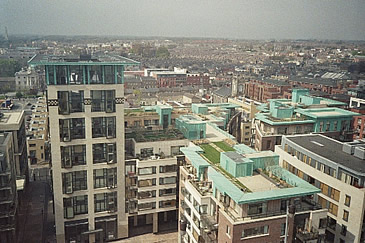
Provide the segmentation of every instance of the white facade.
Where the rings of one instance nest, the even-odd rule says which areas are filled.
[[[285,168],[291,165],[301,172],[299,172],[303,177],[303,173],[320,182],[321,184],[322,193],[318,194],[317,201],[321,198],[322,202],[326,200],[329,207],[328,217],[336,220],[336,224],[332,226],[327,227],[327,230],[331,233],[335,235],[334,241],[335,243],[350,242],[359,243],[360,241],[363,223],[365,206],[365,188],[357,188],[321,171],[298,159],[297,156],[293,156],[287,152],[280,146],[275,146],[275,153],[280,154],[280,165]],[[339,191],[339,197],[335,196],[329,196],[323,193],[330,186],[332,191],[336,190]],[[314,157],[308,150],[305,156],[310,157]],[[346,233],[344,233],[343,227],[346,227]],[[327,158],[322,158],[324,162]]]

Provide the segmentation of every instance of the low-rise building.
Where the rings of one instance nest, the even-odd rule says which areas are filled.
[[[178,130],[166,130],[146,131],[136,130],[130,133],[126,133],[126,160],[125,164],[126,188],[126,195],[125,200],[128,217],[129,236],[133,236],[140,231],[157,233],[162,230],[171,229],[176,230],[177,226],[178,175],[180,151],[180,147],[186,147],[189,142]]]
[[[337,243],[352,242],[356,243],[364,241],[365,232],[364,228],[365,194],[365,149],[364,151],[365,143],[362,141],[356,141],[347,143],[343,143],[319,134],[313,135],[306,135],[284,136],[281,145],[275,147],[275,152],[280,155],[280,165],[294,174],[321,190],[313,199],[324,207],[328,209],[328,214],[327,221],[328,225],[326,234],[327,242],[333,242]]]
[[[15,153],[14,149],[15,147],[13,142],[12,133],[4,132],[6,133],[0,133],[0,194],[0,236],[1,242],[16,242],[16,216],[18,200],[17,191],[16,179],[15,158]]]
[[[36,71],[32,68],[28,68],[30,69],[23,69],[15,74],[16,90],[21,91],[37,90],[37,91],[43,87],[44,83],[44,74],[41,73]]]
[[[14,164],[15,162],[16,175],[19,177],[25,177],[28,169],[27,147],[26,140],[25,118],[24,111],[13,111],[5,113],[0,113],[0,132],[11,132],[14,146],[15,159]]]
[[[326,218],[327,210],[323,209],[312,201],[313,196],[320,190],[279,166],[279,156],[271,151],[257,152],[243,144],[231,146],[223,141],[215,142],[206,143],[187,147],[181,149],[185,156],[185,163],[180,168],[180,177],[179,228],[180,242],[196,243],[201,242],[284,242],[306,242],[323,242],[326,225]]]

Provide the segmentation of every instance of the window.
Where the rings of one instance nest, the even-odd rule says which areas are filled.
[[[243,238],[253,236],[265,234],[269,234],[268,233],[269,226],[262,226],[260,227],[256,227],[248,229],[244,229],[242,232],[242,234],[241,238]],[[284,234],[285,236],[285,233]]]
[[[29,144],[29,147],[36,147],[36,144]]]
[[[96,118],[92,118],[92,137],[95,138],[100,137],[115,138],[116,134],[116,126],[115,117],[98,117]]]
[[[69,83],[72,84],[82,84],[84,83],[83,76],[84,78],[83,72],[84,67],[82,66],[72,65],[69,67],[70,71]]]
[[[91,92],[91,101],[92,99],[91,110],[93,112],[115,112],[115,91],[113,90],[94,90],[92,91]]]
[[[156,208],[156,203],[154,202],[150,203],[144,203],[138,204],[138,211],[140,211],[154,209]]]
[[[88,67],[89,71],[89,82],[92,84],[102,84],[103,82],[102,70],[102,66],[98,65],[93,65],[95,66],[90,66]]]
[[[96,194],[94,196],[94,202],[95,212],[99,212],[106,211],[112,212],[116,211],[117,207],[117,192],[112,192],[108,193],[104,193]]]
[[[160,201],[159,204],[159,208],[174,207],[176,206],[176,199],[172,199],[174,200]]]
[[[150,191],[146,191],[138,192],[138,199],[140,199],[151,198],[156,197],[156,190],[152,190]]]
[[[142,148],[140,151],[141,158],[142,157],[144,158],[154,155],[153,150],[153,148]]]
[[[348,222],[349,214],[349,212],[345,210],[344,209],[343,216],[343,220],[347,222]]]
[[[342,225],[341,229],[341,233],[340,231],[341,235],[346,236],[347,232],[347,227],[348,226]]]
[[[94,188],[102,188],[106,187],[111,188],[115,188],[117,185],[117,168],[105,168],[103,169],[94,169],[93,173],[94,175]]]
[[[171,155],[174,156],[182,154],[182,152],[180,150],[181,147],[185,147],[183,146],[171,146]]]
[[[148,179],[144,180],[139,180],[138,182],[138,186],[141,187],[155,186],[156,184],[156,179]]]
[[[159,190],[159,196],[167,196],[176,195],[176,188],[170,188],[168,189],[163,189]]]
[[[61,149],[61,156],[62,168],[69,168],[73,166],[84,165],[86,164],[86,145],[74,145],[70,146],[62,146]]]
[[[147,175],[156,174],[156,166],[152,166],[154,167],[139,168],[138,170],[138,174],[141,175]]]
[[[64,211],[64,217],[67,218],[72,218],[75,216],[73,215],[86,214],[88,213],[88,196],[86,195],[82,196],[78,196],[69,198],[65,198],[63,199]]]
[[[178,170],[178,166],[176,165],[168,165],[164,166],[160,166],[159,168],[159,172],[162,173],[167,173],[176,172]]]
[[[282,223],[281,226],[281,231],[280,236],[285,236],[286,227],[286,223]]]
[[[73,191],[86,190],[87,190],[87,172],[85,171],[76,171],[74,172],[66,173],[62,173],[62,181],[63,193],[73,193]]]
[[[95,228],[96,230],[101,229],[103,233],[101,234],[96,234],[95,237],[95,242],[104,242],[104,239],[113,240],[111,239],[116,239],[117,235],[117,216],[109,216],[105,217],[101,217],[95,218]]]
[[[115,67],[113,66],[104,66],[104,78],[105,82],[103,83],[110,84],[114,84],[115,82],[115,69],[114,71]]]
[[[58,91],[58,104],[59,102],[58,108],[59,114],[67,114],[75,112],[83,112],[84,110],[84,92],[82,91]]]
[[[229,235],[230,235],[231,229],[229,228],[231,227],[227,225],[226,228],[226,234]]]
[[[60,137],[61,141],[65,142],[69,141],[73,139],[84,139],[85,137],[85,119],[83,118],[74,118],[70,119],[59,119]]]
[[[348,195],[346,195],[345,199],[345,203],[344,204],[349,207],[351,202],[351,197]]]
[[[266,203],[258,203],[256,204],[249,204],[248,215],[250,215],[261,214],[266,213],[266,209],[267,207]]]
[[[114,143],[100,143],[98,144],[93,144],[93,163],[105,163],[103,162],[112,163],[116,163],[116,144]]]
[[[159,184],[162,185],[168,184],[172,184],[176,183],[176,177],[167,177],[165,178],[160,178],[159,180]]]

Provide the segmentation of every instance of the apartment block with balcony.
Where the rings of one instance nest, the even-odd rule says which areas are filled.
[[[24,111],[10,111],[12,112],[0,113],[0,132],[11,132],[13,141],[15,157],[15,164],[16,176],[20,179],[25,179],[28,169],[27,146],[26,136],[25,119],[25,115]]]
[[[365,169],[364,165],[365,157],[365,144],[362,140],[345,143],[340,142],[319,134],[313,135],[305,135],[283,136],[282,145],[276,146],[275,152],[280,155],[280,165],[294,174],[321,190],[314,198],[315,201],[328,209],[328,217],[327,221],[328,225],[326,235],[328,242],[342,243],[347,242],[364,242],[365,236],[364,224],[365,220],[365,192],[364,188],[365,178]]]
[[[314,242],[323,242],[326,225],[327,209],[323,209],[313,201],[313,197],[320,190],[279,166],[279,156],[271,151],[257,152],[243,144],[230,145],[224,142],[216,142],[212,144],[200,144],[181,149],[185,156],[185,163],[180,167],[179,226],[179,241],[192,243],[201,242],[284,242],[286,237],[288,242]]]
[[[126,161],[125,165],[126,187],[126,196],[125,201],[129,224],[129,235],[136,235],[144,233],[157,233],[166,230],[177,230],[178,174],[179,166],[181,158],[180,148],[188,146],[189,141],[183,137],[182,133],[177,130],[165,130],[143,131],[138,130],[126,134]]]
[[[125,66],[140,64],[132,60],[118,56],[99,54],[94,55],[66,56],[50,56],[36,55],[28,62],[32,66],[44,66],[48,88],[47,97],[49,113],[49,131],[51,139],[52,173],[56,231],[57,242],[103,242],[128,237],[128,219],[125,210],[124,198],[126,193],[124,184],[125,180],[124,145],[124,93],[123,74]]]
[[[32,114],[29,126],[27,130],[27,146],[30,170],[31,170],[33,165],[47,164],[46,159],[46,154],[48,151],[48,114],[46,101],[46,97],[39,97],[34,110]]]
[[[294,89],[292,95],[292,99],[276,99],[270,100],[269,108],[260,113],[256,114],[255,121],[255,148],[260,151],[267,150],[274,150],[275,145],[281,145],[281,136],[286,135],[316,133],[320,133],[344,141],[351,141],[353,136],[352,125],[353,118],[360,114],[339,108],[345,105],[344,103],[319,97],[310,96],[308,89]]]
[[[16,216],[18,201],[16,179],[15,157],[14,146],[12,135],[12,133],[5,132],[0,134],[0,243],[12,242],[16,242],[17,231],[16,226]]]

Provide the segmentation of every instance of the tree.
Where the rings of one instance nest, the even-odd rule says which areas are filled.
[[[166,58],[170,56],[170,54],[167,48],[163,46],[162,46],[158,48],[156,52],[156,57],[159,58]]]
[[[20,99],[21,97],[22,99],[23,95],[21,92],[17,92],[16,94],[16,98]]]

